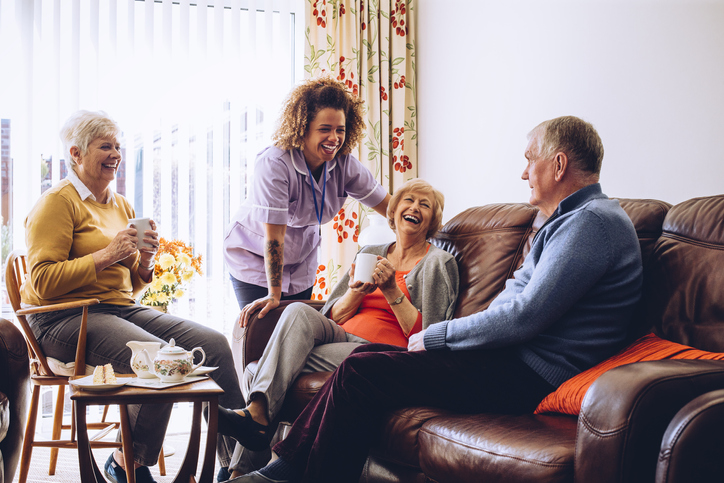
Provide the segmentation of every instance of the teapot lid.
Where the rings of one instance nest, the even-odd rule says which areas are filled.
[[[162,348],[159,352],[162,352],[168,354],[179,354],[186,353],[186,351],[182,348],[175,345],[175,340],[171,337],[169,344]]]

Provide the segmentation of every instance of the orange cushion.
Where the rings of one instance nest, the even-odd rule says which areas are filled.
[[[556,391],[548,395],[536,408],[535,414],[548,413],[558,413],[574,415],[579,414],[583,399],[590,385],[602,374],[612,368],[635,362],[671,359],[701,359],[724,360],[724,353],[716,353],[699,350],[691,347],[662,339],[652,333],[642,337],[614,356],[564,382]]]

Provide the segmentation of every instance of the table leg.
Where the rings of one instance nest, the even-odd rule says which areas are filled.
[[[75,424],[77,431],[77,443],[79,462],[79,470],[82,483],[97,483],[106,481],[98,468],[92,453],[87,431],[86,416],[86,405],[80,402],[75,402]]]
[[[135,483],[135,470],[133,444],[132,434],[131,433],[127,405],[121,403],[119,407],[121,430],[122,445],[124,457],[124,464],[128,483]]]
[[[207,438],[203,465],[199,483],[213,483],[215,462],[216,454],[216,447],[218,428],[218,397],[215,396],[209,399],[208,404]]]
[[[200,444],[201,422],[201,414],[202,402],[195,400],[193,408],[192,424],[190,432],[188,447],[182,464],[176,477],[172,483],[188,483],[195,480]]]

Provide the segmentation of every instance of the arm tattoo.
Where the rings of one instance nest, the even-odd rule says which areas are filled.
[[[266,244],[266,254],[265,259],[267,276],[272,287],[281,287],[282,283],[282,277],[284,261],[284,244],[276,240],[269,240]]]

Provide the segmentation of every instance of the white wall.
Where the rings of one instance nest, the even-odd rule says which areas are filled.
[[[546,1],[536,0],[417,0],[417,51],[419,174],[446,193],[445,221],[469,206],[495,202],[517,202],[529,200],[528,184],[520,179],[527,133],[541,121],[563,115],[576,115],[593,123],[604,141],[605,153],[601,181],[605,193],[614,197],[657,198],[674,204],[693,197],[724,193],[724,0],[625,0]]]

